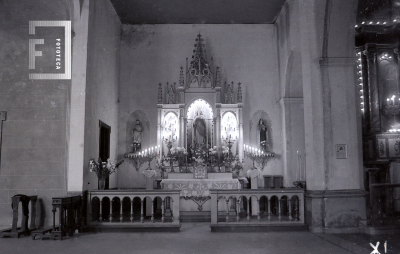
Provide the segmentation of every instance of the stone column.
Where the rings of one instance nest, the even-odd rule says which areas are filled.
[[[364,228],[362,224],[366,217],[365,192],[363,188],[361,121],[361,111],[359,104],[355,71],[356,57],[354,42],[357,0],[343,0],[327,1],[323,4],[318,0],[300,0],[299,5],[299,12],[302,68],[304,111],[306,167],[307,190],[305,207],[307,211],[306,222],[312,232],[329,232],[333,233],[346,232],[356,232]],[[336,157],[336,144],[347,144],[347,158],[342,159]],[[300,204],[299,212],[304,204]],[[338,34],[338,29],[343,32]]]
[[[238,121],[239,119],[238,128],[239,135],[238,144],[238,148],[239,160],[242,161],[243,161],[244,157],[243,150],[243,142],[244,144],[243,137],[243,115],[242,117],[243,109],[243,104],[242,103],[238,103]]]
[[[221,147],[221,111],[220,113],[221,104],[217,103],[219,104],[216,104],[217,111],[216,114],[216,143],[215,141],[217,148]]]
[[[68,179],[67,192],[82,191],[83,181],[83,170],[87,162],[84,161],[84,141],[85,125],[86,81],[87,59],[88,32],[89,16],[89,0],[84,0],[81,9],[80,2],[82,1],[73,1],[74,7],[74,19],[72,23],[75,34],[72,42],[73,46],[72,63],[72,73],[70,103],[70,124],[69,128],[70,132],[69,136],[68,165]]]
[[[184,109],[185,105],[184,104],[180,104],[182,105],[179,105],[180,110],[179,121],[179,145],[180,147],[184,147],[185,135],[185,129],[184,124],[185,126]]]
[[[317,28],[320,28],[319,22],[324,22],[316,16],[319,11],[324,12],[324,6],[318,6],[316,0],[309,0],[305,1],[299,1],[299,12],[300,32],[301,46],[300,44],[302,66],[304,110],[305,136],[305,142],[307,182],[307,187],[314,190],[322,190],[326,188],[325,175],[324,133],[323,112],[324,107],[323,100],[323,86],[321,80],[321,74],[318,60],[321,56],[321,40]]]
[[[187,118],[186,116],[183,120],[183,147],[185,147],[188,152],[187,141]]]
[[[161,147],[160,148],[159,153],[159,155],[158,159],[161,160],[162,158],[162,152],[163,148],[162,135],[162,104],[158,104],[157,107],[158,112],[157,119],[157,146]]]

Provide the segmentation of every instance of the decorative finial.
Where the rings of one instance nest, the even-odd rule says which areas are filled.
[[[242,91],[241,84],[239,81],[238,85],[237,98],[237,103],[242,103]]]
[[[216,78],[215,87],[219,87],[221,86],[220,73],[220,68],[218,67],[216,67]]]
[[[158,85],[158,103],[161,104],[162,104],[162,85],[160,82]]]
[[[183,68],[181,65],[180,70],[180,75],[179,82],[179,86],[182,87],[184,86],[184,79]]]

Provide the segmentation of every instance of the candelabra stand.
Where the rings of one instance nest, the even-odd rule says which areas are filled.
[[[263,150],[258,149],[245,145],[244,148],[244,152],[245,156],[251,159],[253,163],[253,167],[251,168],[256,168],[255,166],[256,162],[261,168],[262,171],[267,164],[267,163],[271,158],[275,157],[275,153],[271,152],[261,151]]]
[[[129,153],[125,155],[125,158],[129,159],[129,160],[134,166],[137,172],[140,168],[144,163],[148,162],[149,168],[147,169],[151,169],[150,166],[151,161],[158,156],[158,154],[157,149],[149,149],[149,151],[148,152],[147,149],[143,152],[135,153]]]
[[[176,142],[177,139],[175,137],[175,140],[172,136],[169,138],[164,138],[164,142],[166,143],[168,150],[167,157],[164,157],[163,160],[169,162],[171,168],[171,172],[174,172],[173,165],[173,163],[176,159],[176,157],[172,155],[171,150],[172,147],[174,142]]]
[[[386,117],[391,118],[392,118],[392,122],[395,123],[396,121],[396,117],[400,112],[400,105],[396,104],[397,105],[385,105],[382,110],[382,112]]]
[[[387,100],[388,104],[383,106],[382,111],[382,113],[386,116],[393,127],[397,124],[398,124],[396,120],[396,116],[400,114],[400,104],[398,103],[396,103],[395,97],[397,96],[393,95],[391,98],[387,98]]]
[[[226,144],[228,147],[228,154],[227,159],[229,170],[231,170],[231,164],[235,159],[232,155],[231,149],[236,140],[231,138],[229,134],[226,139],[223,139],[223,140]]]

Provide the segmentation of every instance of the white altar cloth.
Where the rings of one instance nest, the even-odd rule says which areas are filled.
[[[182,197],[200,197],[209,196],[210,194],[209,189],[240,189],[241,187],[240,183],[238,179],[165,179],[161,181],[161,185],[162,189],[173,190],[181,190],[180,195]]]

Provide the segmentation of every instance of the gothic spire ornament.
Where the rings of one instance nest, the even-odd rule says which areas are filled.
[[[194,45],[195,49],[193,51],[192,60],[191,60],[189,68],[186,73],[187,75],[187,81],[186,88],[195,87],[212,87],[212,73],[210,67],[210,65],[207,60],[206,52],[205,48],[205,44],[203,44],[204,39],[202,39],[200,33],[196,39],[196,44]]]

